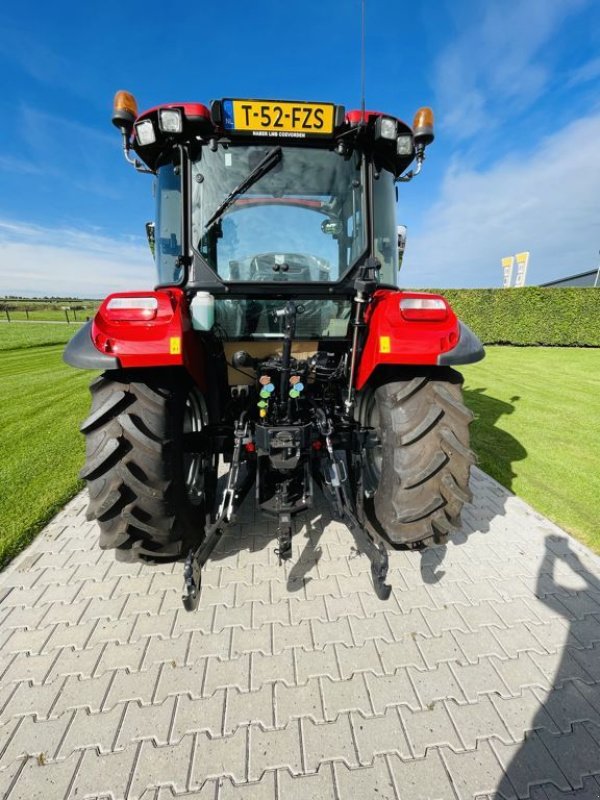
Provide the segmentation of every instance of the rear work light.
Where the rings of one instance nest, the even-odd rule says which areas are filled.
[[[182,133],[182,115],[180,109],[161,109],[159,112],[159,126],[161,130],[166,133]]]
[[[375,126],[375,139],[381,139],[394,140],[397,138],[398,130],[398,125],[396,120],[388,117],[378,117]]]
[[[408,156],[412,155],[413,149],[413,137],[409,134],[404,134],[397,137],[397,154],[399,155]]]
[[[403,317],[408,320],[442,320],[446,318],[448,313],[447,303],[441,298],[433,297],[405,297],[400,300],[400,310]]]
[[[135,125],[136,135],[138,142],[141,146],[152,144],[157,140],[152,121],[148,120],[145,120]]]
[[[112,297],[106,305],[107,316],[114,321],[149,321],[156,317],[158,306],[158,301],[156,297]]]

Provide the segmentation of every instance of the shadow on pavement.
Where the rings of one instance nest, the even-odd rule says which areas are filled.
[[[562,645],[556,645],[556,666],[553,676],[549,669],[551,656],[545,656],[549,690],[530,723],[524,729],[524,741],[509,763],[504,765],[505,773],[496,790],[502,798],[523,798],[534,796],[534,787],[548,784],[548,791],[538,797],[554,797],[559,795],[550,784],[563,791],[569,792],[568,797],[600,798],[600,787],[592,776],[600,774],[600,686],[597,681],[600,676],[598,653],[590,644],[600,640],[600,617],[591,613],[596,603],[586,592],[591,591],[600,599],[600,580],[586,568],[566,537],[547,535],[545,539],[545,553],[539,570],[535,594],[557,618],[564,621],[567,627]],[[560,584],[556,573],[575,577],[586,587],[578,589]],[[542,690],[536,692],[539,699]]]

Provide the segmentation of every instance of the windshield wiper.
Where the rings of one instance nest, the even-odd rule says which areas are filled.
[[[265,155],[261,161],[256,166],[225,198],[204,226],[206,230],[219,219],[235,200],[239,195],[243,193],[273,168],[282,158],[282,149],[279,145]]]

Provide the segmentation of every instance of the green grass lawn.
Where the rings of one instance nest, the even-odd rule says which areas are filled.
[[[600,553],[600,350],[580,348],[541,348],[488,347],[486,360],[461,368],[465,378],[465,400],[478,417],[471,425],[472,442],[480,461],[480,467],[535,508]]]
[[[0,565],[11,559],[82,486],[77,476],[84,459],[84,441],[78,430],[80,422],[87,416],[89,401],[88,385],[94,374],[70,368],[62,362],[63,344],[7,350],[0,352],[0,499]],[[64,342],[74,331],[73,326],[64,325],[68,330],[63,337]],[[32,325],[24,333],[39,329],[43,325]],[[63,327],[49,325],[52,329]]]
[[[30,323],[19,321],[9,323],[0,322],[0,351],[41,346],[46,345],[66,343],[75,333],[80,326],[74,324],[36,323]]]

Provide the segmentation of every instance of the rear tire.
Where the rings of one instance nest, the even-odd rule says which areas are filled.
[[[470,467],[477,460],[469,447],[469,424],[474,416],[462,401],[462,376],[451,368],[425,372],[406,379],[387,383],[367,392],[362,402],[361,415],[363,423],[373,428],[379,442],[367,450],[367,488],[373,498],[366,503],[376,528],[394,545],[419,546],[444,543],[452,531],[459,528],[462,507],[472,499],[469,484]]]
[[[127,561],[175,559],[202,541],[207,508],[211,508],[212,490],[216,481],[215,458],[205,454],[185,454],[183,433],[200,431],[208,421],[203,397],[185,374],[177,370],[159,369],[152,371],[106,373],[91,383],[92,411],[81,427],[86,439],[86,462],[80,476],[86,480],[89,492],[88,520],[97,520],[100,528],[99,544],[102,549],[114,549],[117,560]]]

